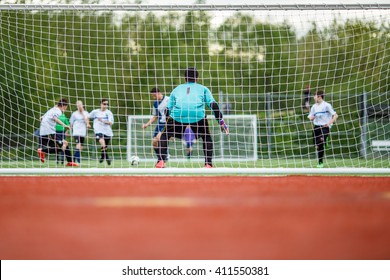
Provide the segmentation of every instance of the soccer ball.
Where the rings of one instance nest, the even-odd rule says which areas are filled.
[[[132,166],[134,166],[138,165],[140,160],[138,156],[131,156],[130,158],[130,162]]]

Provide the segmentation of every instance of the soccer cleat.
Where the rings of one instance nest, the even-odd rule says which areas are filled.
[[[111,165],[111,159],[106,159],[107,164],[110,165]]]
[[[317,168],[323,168],[323,166],[324,168],[323,163],[319,163],[317,166]]]
[[[41,151],[43,150],[41,149],[40,147],[37,151],[39,157],[42,163],[46,162],[45,161],[45,153]]]
[[[105,158],[100,158],[99,161],[99,163],[103,163],[104,159]]]
[[[210,164],[205,164],[205,166],[203,167],[208,168],[212,168],[214,167]]]
[[[65,165],[68,166],[75,167],[79,166],[79,164],[74,162],[69,162]]]
[[[155,168],[165,168],[165,164],[164,160],[160,160],[160,162],[159,160],[155,166]]]

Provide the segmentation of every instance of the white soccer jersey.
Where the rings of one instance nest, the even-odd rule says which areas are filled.
[[[112,137],[113,135],[112,129],[110,125],[108,124],[103,123],[103,121],[108,121],[112,123],[113,125],[114,121],[113,113],[109,110],[102,111],[101,109],[95,109],[97,110],[93,110],[90,114],[90,119],[93,119],[93,123],[94,133],[97,134],[103,133],[101,134]]]
[[[313,123],[315,125],[322,126],[328,123],[329,123],[332,118],[332,116],[337,113],[335,112],[330,104],[324,101],[323,100],[320,104],[316,103],[312,106],[311,110],[308,116],[310,119],[310,117],[315,116]]]
[[[78,111],[74,111],[76,112],[73,112],[70,119],[70,123],[72,126],[72,135],[75,136],[86,137],[87,133],[87,124],[86,119],[90,118],[89,117],[89,115],[87,111],[83,111],[82,113]]]
[[[50,135],[51,134],[55,134],[56,132],[55,128],[56,124],[55,118],[59,118],[62,114],[62,111],[57,107],[53,107],[53,108],[46,112],[42,118],[40,126],[40,130],[39,132],[40,136]]]

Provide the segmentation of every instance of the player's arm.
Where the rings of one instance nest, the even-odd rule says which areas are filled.
[[[332,118],[327,125],[328,126],[332,126],[332,123],[333,125],[336,121],[338,117],[337,113],[334,113],[332,116]]]
[[[108,125],[112,126],[113,123],[109,121],[103,121],[103,123]]]
[[[63,122],[56,116],[53,117],[55,118],[53,118],[55,122],[56,122],[61,125],[66,129],[70,129],[69,125],[67,125]]]
[[[315,117],[314,107],[312,107],[310,112],[308,116],[309,120],[312,121],[316,118]]]
[[[87,118],[86,116],[85,121],[87,128],[91,128],[90,122],[90,118],[88,116]]]
[[[65,135],[69,136],[70,135],[70,131],[72,128],[70,124],[69,118],[68,120],[66,117],[66,120],[64,122],[65,125],[66,123],[67,127],[65,130]]]
[[[142,125],[142,128],[146,128],[147,127],[157,120],[158,116],[152,116],[149,121],[145,124]]]
[[[229,130],[227,125],[223,119],[223,115],[220,109],[218,104],[213,97],[209,89],[207,88],[205,88],[204,94],[206,103],[213,112],[216,119],[221,128],[221,131],[226,133],[227,136],[229,134]]]
[[[167,107],[164,112],[166,117],[168,118],[170,115],[170,109]]]
[[[88,123],[89,125],[89,121],[93,120],[91,121],[93,121],[95,117],[95,110],[91,111],[88,115]],[[88,126],[91,127],[91,126],[92,125]]]
[[[84,117],[84,121],[86,125],[87,128],[91,128],[90,121],[90,114],[88,112],[84,111],[83,115]]]

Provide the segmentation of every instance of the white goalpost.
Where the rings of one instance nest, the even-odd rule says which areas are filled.
[[[390,174],[390,4],[341,4],[331,5],[141,5],[14,5],[0,4],[0,174],[204,174]],[[230,136],[222,134],[211,110],[206,108],[214,147],[213,158],[216,169],[204,170],[203,142],[200,138],[193,144],[191,158],[186,155],[186,144],[179,139],[169,140],[169,159],[164,170],[155,170],[156,156],[151,143],[156,123],[145,129],[141,126],[151,118],[153,101],[150,90],[157,86],[167,97],[178,84],[184,83],[183,72],[187,67],[196,67],[200,74],[200,83],[209,88],[220,107],[230,131]],[[87,112],[100,108],[101,99],[108,99],[109,109],[114,114],[113,134],[107,152],[113,162],[99,162],[100,147],[92,128],[88,130],[81,153],[80,167],[67,167],[57,159],[61,154],[50,153],[43,164],[38,157],[39,139],[36,133],[42,116],[65,97],[69,103],[65,116],[69,119],[79,100],[83,102]],[[317,169],[317,152],[313,140],[313,125],[308,118],[309,110],[314,103],[313,95],[318,90],[325,91],[325,100],[331,104],[340,117],[331,128],[325,151],[324,168]],[[76,151],[76,143],[70,130],[66,136],[72,156]],[[141,159],[136,167],[128,161],[134,154]]]

